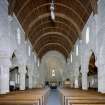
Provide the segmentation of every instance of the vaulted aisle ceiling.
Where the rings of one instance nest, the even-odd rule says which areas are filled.
[[[60,52],[67,58],[76,40],[80,37],[81,33],[81,31],[83,28],[86,22],[92,11],[91,0],[54,0],[55,11],[55,20],[53,21],[51,20],[50,11],[51,0],[8,0],[9,2],[9,13],[11,14],[14,12],[22,26],[26,34],[26,38],[27,36],[31,42],[33,46],[33,48],[37,53],[40,58],[47,52],[51,50],[56,50]]]

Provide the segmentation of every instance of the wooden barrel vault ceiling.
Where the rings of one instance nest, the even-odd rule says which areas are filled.
[[[68,57],[73,46],[78,38],[80,38],[81,34],[81,32],[84,26],[92,11],[92,4],[91,0],[54,0],[55,12],[54,10],[55,16],[55,20],[53,21],[51,20],[50,11],[51,0],[8,0],[9,2],[9,14],[11,14],[11,16],[14,12],[15,14],[23,28],[26,34],[26,38],[29,38],[33,46],[33,50],[36,51],[39,58],[43,58],[41,57],[47,52],[51,50],[55,50],[58,51],[64,55],[66,59]]]

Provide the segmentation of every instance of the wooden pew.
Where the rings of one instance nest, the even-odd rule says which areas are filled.
[[[60,93],[61,101],[61,105],[86,105],[84,104],[89,105],[93,104],[92,105],[96,104],[97,105],[104,104],[105,105],[105,95],[100,94],[95,92],[96,91],[84,91],[77,89],[59,89]]]
[[[74,104],[75,101],[74,100],[79,100],[80,102],[78,102],[79,104],[80,102],[85,102],[85,103],[87,102],[87,103],[96,103],[97,101],[100,102],[98,103],[99,104],[99,103],[105,103],[105,97],[97,97],[97,96],[95,96],[93,97],[91,96],[89,97],[89,96],[85,96],[85,97],[81,96],[80,97],[66,97],[65,101],[66,105],[69,105],[69,103],[71,103]],[[86,100],[86,101],[85,101]],[[76,103],[77,103],[77,102]]]
[[[105,104],[101,104],[95,103],[97,104],[71,104],[74,105],[105,105]]]
[[[73,100],[68,100],[68,101],[67,105],[82,104],[104,104],[105,105],[105,99],[103,100],[93,99],[95,100],[85,99],[82,100],[78,99],[71,99]]]
[[[37,96],[36,95],[31,95],[31,94],[20,94],[20,95],[19,94],[16,94],[16,95],[10,95],[11,96],[3,97],[3,98],[0,98],[0,105],[1,105],[1,103],[7,104],[6,103],[9,104],[10,103],[10,104],[17,104],[18,105],[20,103],[20,104],[25,104],[25,103],[28,103],[29,104],[30,103],[30,105],[33,105],[34,104],[37,103],[36,105],[42,105],[42,101],[41,100],[42,100],[41,98],[43,97],[37,95]],[[25,102],[25,101],[27,101]],[[32,104],[31,104],[32,103]]]
[[[32,89],[34,90],[23,91],[13,92],[9,94],[5,95],[1,95],[0,98],[0,105],[46,105],[47,100],[49,92],[49,89]]]
[[[39,105],[39,102],[38,102],[34,100],[29,100],[27,101],[28,100],[23,101],[25,100],[17,100],[19,101],[15,100],[10,100],[12,101],[7,100],[5,101],[0,101],[0,105]]]

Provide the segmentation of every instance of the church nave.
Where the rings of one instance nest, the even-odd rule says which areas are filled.
[[[0,105],[105,105],[105,0],[0,0]]]

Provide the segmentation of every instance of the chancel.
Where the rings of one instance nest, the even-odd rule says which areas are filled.
[[[105,0],[0,0],[0,105],[105,105]]]

